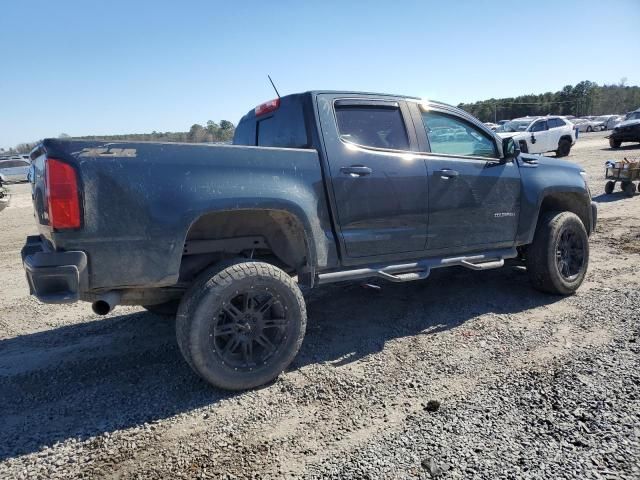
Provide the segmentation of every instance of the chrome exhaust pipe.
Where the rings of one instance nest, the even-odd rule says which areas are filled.
[[[116,291],[109,291],[101,296],[99,299],[92,303],[92,308],[93,312],[99,315],[106,315],[111,312],[120,301],[120,293]]]

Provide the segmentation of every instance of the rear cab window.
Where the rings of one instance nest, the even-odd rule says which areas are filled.
[[[254,109],[242,117],[235,131],[233,145],[240,145],[287,148],[310,148],[311,144],[305,113],[305,94],[295,94],[279,98],[279,105],[276,109],[265,114],[256,116]]]

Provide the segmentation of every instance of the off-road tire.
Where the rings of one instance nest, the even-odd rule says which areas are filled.
[[[176,316],[180,301],[178,300],[172,300],[167,302],[159,304],[147,305],[143,305],[143,308],[152,313],[161,316],[172,317]]]
[[[564,157],[569,155],[571,148],[571,143],[569,140],[565,139],[561,139],[558,144],[558,148],[556,151],[556,156],[559,157]]]
[[[613,193],[615,186],[615,181],[611,181],[611,180],[606,182],[604,192],[605,190],[605,194],[609,194]]]
[[[609,142],[610,147],[616,149],[620,147],[621,146],[621,142],[620,140],[616,140],[610,137]]]
[[[528,246],[526,264],[530,280],[535,289],[545,292],[560,295],[569,295],[574,293],[582,283],[587,272],[589,257],[589,248],[588,237],[585,227],[579,217],[571,212],[556,212],[544,213],[538,223],[532,244]],[[583,260],[579,271],[575,277],[567,278],[560,273],[557,256],[560,239],[565,230],[579,237],[582,243]]]
[[[306,329],[306,308],[302,294],[296,282],[284,271],[272,265],[262,262],[236,259],[212,267],[200,274],[182,298],[176,320],[176,334],[179,347],[185,359],[195,372],[208,382],[217,387],[230,390],[241,390],[253,388],[269,382],[277,377],[291,362],[298,352],[303,340]],[[236,369],[224,361],[215,347],[214,331],[217,314],[231,297],[244,292],[267,292],[275,298],[286,318],[286,324],[283,328],[281,342],[266,362],[248,370]]]
[[[624,192],[626,196],[630,197],[634,196],[634,195],[636,191],[636,187],[634,183],[630,182],[628,182],[624,187]]]

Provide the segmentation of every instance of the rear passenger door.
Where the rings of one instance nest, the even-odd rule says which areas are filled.
[[[565,128],[566,123],[563,119],[557,118],[549,118],[547,123],[549,130],[549,140],[548,149],[553,150],[558,147],[559,141],[563,134],[567,133]]]
[[[405,102],[386,98],[322,94],[317,96],[317,107],[331,181],[329,185],[335,219],[342,248],[346,254],[345,263],[359,263],[368,257],[424,251],[427,231],[427,173],[425,163],[417,153],[417,140]]]
[[[427,248],[430,254],[458,254],[483,248],[497,248],[513,246],[515,240],[520,208],[520,178],[518,166],[512,161],[505,162],[500,159],[495,136],[485,128],[445,107],[422,106],[417,104],[411,106],[418,138],[423,147],[428,171],[429,229]],[[458,132],[455,136],[440,134],[444,129]]]

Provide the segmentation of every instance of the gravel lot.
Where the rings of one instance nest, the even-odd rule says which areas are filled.
[[[402,285],[381,283],[381,292],[345,284],[316,291],[309,303],[309,328],[301,351],[290,370],[266,388],[238,394],[212,389],[192,373],[178,352],[172,323],[135,307],[119,307],[107,317],[94,316],[88,304],[44,305],[29,297],[18,253],[26,235],[35,232],[28,185],[13,185],[11,203],[0,216],[0,478],[458,478],[640,478],[640,194],[628,199],[620,193],[604,196],[603,161],[640,156],[638,145],[611,151],[603,133],[582,134],[569,159],[585,167],[600,214],[587,280],[576,296],[565,298],[545,295],[530,289],[524,269],[514,266],[480,273],[459,269],[436,270],[429,280]]]

